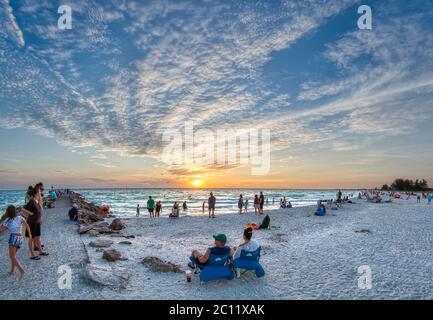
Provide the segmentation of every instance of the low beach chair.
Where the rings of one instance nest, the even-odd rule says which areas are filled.
[[[230,259],[230,254],[224,255],[213,255],[211,254],[206,265],[202,267],[198,264],[196,258],[190,257],[191,261],[202,269],[199,275],[200,283],[216,280],[226,279],[231,281],[234,277],[234,275],[230,265],[229,257]]]
[[[317,208],[314,214],[314,215],[319,216],[325,216],[326,214],[326,212],[322,209],[324,208]],[[331,209],[332,211],[332,208]]]
[[[260,258],[261,246],[255,251],[251,252],[242,250],[239,258],[237,258],[232,262],[236,272],[237,278],[239,278],[241,274],[241,269],[245,270],[243,273],[250,271],[254,271],[258,278],[265,276],[265,272],[263,268],[259,262]]]

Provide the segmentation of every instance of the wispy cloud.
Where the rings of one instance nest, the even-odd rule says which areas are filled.
[[[328,22],[359,1],[277,1],[273,2],[241,1],[226,2],[164,1],[74,1],[72,5],[74,22],[72,31],[57,31],[56,6],[49,2],[20,1],[13,13],[8,0],[2,0],[8,22],[1,22],[0,39],[0,126],[8,128],[25,127],[39,133],[55,137],[59,142],[72,148],[89,148],[105,151],[114,151],[123,156],[151,156],[160,159],[162,132],[168,128],[181,128],[185,120],[193,120],[198,128],[248,128],[254,126],[272,129],[272,150],[284,150],[291,147],[337,140],[348,135],[355,137],[369,134],[401,135],[418,130],[418,126],[433,118],[430,101],[433,91],[433,63],[432,8],[416,12],[397,7],[398,15],[387,15],[388,2],[375,8],[375,24],[373,32],[353,29],[331,30],[336,36],[324,44],[311,61],[296,61],[302,73],[312,76],[306,81],[295,84],[272,78],[286,62],[273,69],[269,67],[276,54],[290,55],[300,41],[315,41],[314,35],[320,28],[329,28]],[[96,165],[111,169],[117,166],[101,153],[89,159]],[[25,54],[10,43],[7,30],[12,30],[21,47],[25,44],[23,34],[30,34]],[[330,143],[335,150],[350,151],[351,147],[341,142]],[[168,174],[196,174],[187,168],[173,168]],[[19,28],[14,15],[27,22]],[[203,174],[212,169],[203,167]],[[326,71],[320,67],[326,63]]]
[[[10,32],[17,42],[20,47],[24,47],[25,45],[25,41],[23,33],[19,26],[15,17],[14,14],[12,6],[10,4],[10,0],[2,0],[5,11],[7,16],[8,24]]]

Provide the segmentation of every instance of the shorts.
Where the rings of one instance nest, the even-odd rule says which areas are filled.
[[[28,223],[29,227],[31,231],[32,237],[40,237],[41,233],[41,224],[39,223]],[[29,236],[27,230],[25,235],[28,239]]]
[[[263,209],[263,205],[264,207],[263,203],[260,203],[259,207],[260,205],[260,209]]]
[[[79,218],[78,214],[74,215],[69,215],[69,219],[72,221],[77,221]]]
[[[23,241],[23,237],[22,235],[14,234],[10,234],[9,240],[8,242],[9,246],[15,247],[19,250],[22,245]]]
[[[256,209],[259,209],[259,204],[254,204],[254,208]]]
[[[154,208],[148,208],[149,213],[153,213],[154,212]]]
[[[209,205],[209,210],[215,210],[215,205]]]

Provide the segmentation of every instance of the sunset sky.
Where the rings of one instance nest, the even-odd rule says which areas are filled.
[[[19,188],[41,181],[49,185],[72,187],[186,187],[195,187],[356,188],[380,186],[398,177],[414,179],[425,178],[433,185],[433,1],[360,1],[346,0],[324,1],[194,1],[125,1],[68,1],[0,0],[0,189]],[[172,128],[182,130],[186,121],[193,121],[196,129],[269,129],[271,133],[271,167],[267,175],[252,176],[250,165],[168,165],[162,161],[164,131]],[[373,30],[359,30],[357,8],[363,4],[371,6],[373,13]],[[58,30],[58,6],[68,3],[72,9],[72,30]]]

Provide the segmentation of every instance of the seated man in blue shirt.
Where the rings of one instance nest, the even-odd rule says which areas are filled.
[[[226,246],[227,238],[225,234],[219,234],[212,236],[215,240],[215,246],[207,249],[205,253],[202,254],[196,250],[193,250],[191,256],[191,260],[195,260],[195,264],[191,261],[188,265],[189,267],[194,268],[198,267],[202,268],[206,265],[211,254],[219,256],[227,255],[231,252],[231,248],[228,246]]]

